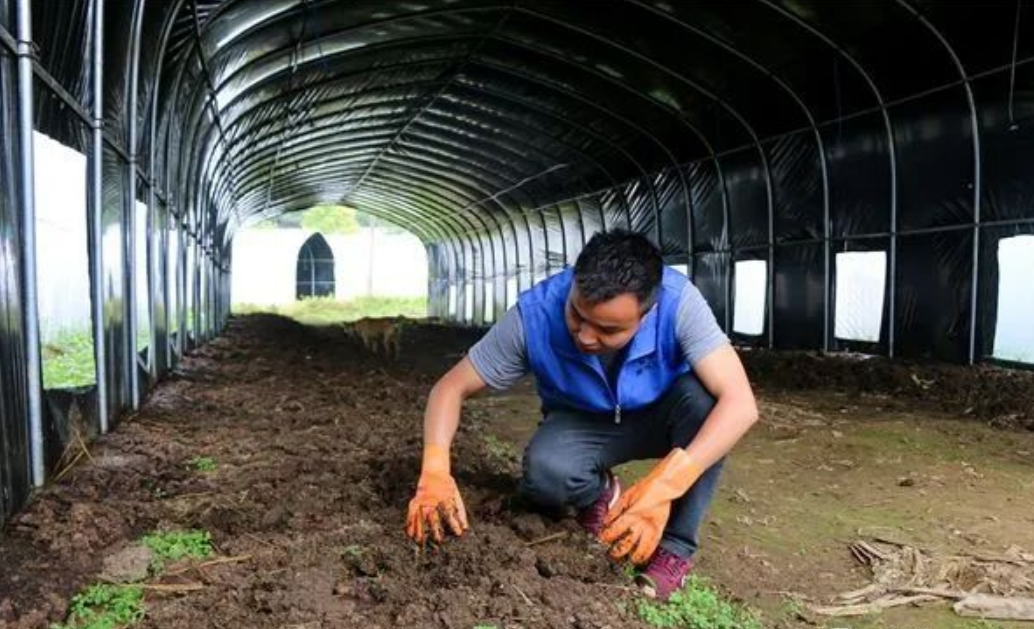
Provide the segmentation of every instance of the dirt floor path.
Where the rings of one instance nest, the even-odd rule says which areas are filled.
[[[461,429],[453,464],[474,524],[471,534],[440,549],[416,549],[402,534],[403,515],[418,473],[422,403],[435,378],[472,341],[472,333],[429,326],[414,330],[405,344],[405,365],[363,355],[334,328],[318,330],[270,315],[234,319],[225,335],[191,355],[173,377],[159,386],[142,410],[92,447],[91,456],[46,491],[0,536],[0,628],[45,627],[64,618],[70,596],[99,576],[104,559],[151,530],[196,529],[211,531],[218,555],[235,561],[189,570],[162,582],[199,588],[186,592],[147,591],[147,615],[140,626],[166,629],[328,627],[575,627],[580,629],[648,626],[636,617],[626,575],[568,519],[556,521],[530,512],[512,498],[521,448],[537,423],[537,403],[529,385],[472,400]],[[873,571],[922,585],[925,572],[915,566],[935,567],[957,586],[1023,587],[1022,575],[986,567],[1024,567],[1024,553],[1034,552],[1034,432],[1001,430],[936,412],[916,413],[892,398],[825,391],[761,391],[763,421],[734,454],[705,531],[699,569],[725,592],[759,610],[771,627],[978,627],[953,615],[947,602],[859,617],[828,619],[808,611],[808,605],[828,605],[837,594],[873,583]],[[217,470],[192,471],[187,462],[201,456],[215,459]],[[900,554],[911,561],[909,569],[885,570]],[[620,471],[631,480],[646,467],[640,463]]]

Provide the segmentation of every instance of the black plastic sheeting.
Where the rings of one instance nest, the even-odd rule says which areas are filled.
[[[100,302],[105,354],[93,422],[113,424],[190,347],[220,330],[229,312],[230,244],[237,229],[264,218],[326,202],[351,205],[412,230],[428,248],[430,314],[476,325],[496,320],[524,289],[571,264],[593,232],[620,227],[642,231],[661,245],[667,263],[686,267],[727,331],[741,344],[788,349],[843,349],[960,362],[988,358],[994,340],[998,240],[1034,231],[1034,6],[1019,2],[753,0],[735,3],[616,0],[589,4],[551,0],[147,0],[0,0],[0,396],[0,519],[26,496],[26,400],[37,394],[26,385],[22,280],[27,264],[18,236],[21,209],[14,23],[18,7],[31,7],[35,82],[33,126],[89,156],[91,209],[99,217],[101,268],[91,278]],[[834,339],[836,253],[880,250],[888,255],[887,294],[880,339],[874,343]],[[767,313],[760,336],[733,332],[736,261],[765,261]],[[150,278],[146,295],[137,295],[136,273]],[[145,221],[146,240],[134,238],[136,221]],[[147,268],[136,267],[137,252],[146,252]]]

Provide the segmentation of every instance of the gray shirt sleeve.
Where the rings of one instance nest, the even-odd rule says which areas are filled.
[[[519,311],[519,306],[513,306],[504,315],[469,351],[467,356],[479,376],[493,389],[504,389],[513,385],[529,371],[523,321]]]
[[[701,293],[692,283],[688,283],[683,291],[679,304],[676,321],[676,331],[686,360],[692,366],[718,348],[730,342],[717,323],[714,314]]]

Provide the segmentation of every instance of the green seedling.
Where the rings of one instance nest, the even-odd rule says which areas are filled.
[[[174,531],[153,533],[145,536],[142,541],[153,553],[152,572],[159,572],[167,562],[172,562],[184,558],[204,558],[210,556],[213,552],[210,533],[202,530],[191,530],[187,531]]]
[[[691,576],[683,589],[672,595],[666,603],[662,603],[645,600],[639,602],[637,611],[640,619],[654,627],[689,629],[761,629],[761,623],[755,614],[726,600],[702,577]]]
[[[516,451],[514,446],[497,438],[493,435],[487,434],[483,436],[483,441],[487,448],[490,456],[501,462],[506,463],[517,460]]]
[[[98,584],[90,587],[73,597],[66,623],[51,625],[51,629],[113,629],[127,627],[139,621],[144,617],[143,590],[137,586],[125,586]]]
[[[637,574],[637,570],[634,564],[630,563],[624,563],[621,567],[621,572],[626,580],[630,581],[634,580]]]
[[[195,471],[202,472],[212,472],[216,470],[218,466],[216,461],[214,458],[205,456],[197,456],[190,460],[188,463],[189,468]]]
[[[345,555],[356,558],[363,554],[364,550],[361,546],[353,544],[354,545],[349,545],[342,548],[342,553]]]

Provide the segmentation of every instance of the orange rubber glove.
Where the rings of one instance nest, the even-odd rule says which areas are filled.
[[[692,486],[703,472],[699,465],[684,449],[676,448],[645,477],[620,496],[619,500],[609,511],[600,536],[601,541],[611,547],[610,556],[617,561],[627,556],[636,564],[643,564],[651,558],[660,541],[670,514],[672,502],[682,497]]]
[[[445,539],[442,521],[455,536],[461,536],[469,527],[466,510],[457,486],[450,472],[449,452],[445,447],[430,443],[424,447],[422,470],[415,496],[409,504],[406,528],[407,535],[417,542],[423,544],[429,532],[436,543],[442,543]]]

